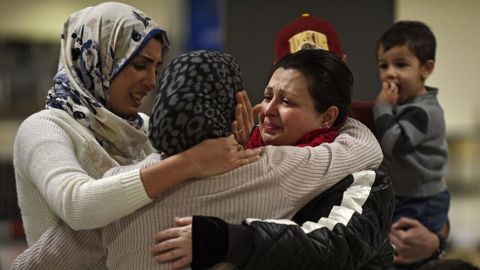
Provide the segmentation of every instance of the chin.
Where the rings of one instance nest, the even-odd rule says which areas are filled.
[[[117,115],[125,119],[129,119],[137,117],[137,116],[139,112],[140,111],[137,111],[133,112],[126,112],[120,115]]]

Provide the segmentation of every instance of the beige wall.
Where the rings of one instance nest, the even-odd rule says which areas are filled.
[[[105,1],[81,0],[43,0],[38,1],[30,0],[22,0],[14,1],[0,0],[0,39],[17,39],[31,41],[46,41],[55,43],[59,42],[60,32],[64,22],[68,17],[72,13],[87,6],[94,5]],[[185,37],[185,5],[183,0],[160,0],[154,1],[146,0],[120,1],[131,5],[145,12],[167,32],[172,43],[172,53],[168,55],[175,55],[182,47]],[[0,119],[0,160],[9,160],[12,156],[14,136],[20,124],[20,120],[7,119]]]
[[[4,0],[0,0],[0,37],[5,38],[24,38],[30,40],[38,40],[42,41],[49,40],[57,42],[61,28],[64,22],[70,14],[82,8],[100,3],[106,1],[82,0],[43,0],[38,1],[28,0],[8,1]],[[150,15],[152,19],[167,30],[173,40],[179,39],[184,27],[184,1],[180,0],[159,0],[155,1],[143,0],[122,0],[121,2],[134,6]]]
[[[455,135],[466,136],[464,135],[476,136],[480,130],[480,68],[480,0],[396,0],[396,20],[419,20],[429,24],[437,38],[438,45],[436,66],[433,74],[426,83],[440,88],[439,99],[446,113],[447,130],[450,136]]]

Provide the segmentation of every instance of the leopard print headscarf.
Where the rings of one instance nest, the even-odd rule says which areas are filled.
[[[152,144],[158,151],[167,155],[172,155],[185,150],[206,139],[227,136],[230,132],[230,127],[235,115],[235,93],[243,88],[239,65],[231,55],[224,53],[212,51],[193,51],[181,55],[173,60],[163,72],[160,87],[156,96],[154,106],[149,125],[149,137]]]

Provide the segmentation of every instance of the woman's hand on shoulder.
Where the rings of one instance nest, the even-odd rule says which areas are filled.
[[[214,139],[208,139],[185,151],[194,166],[197,173],[193,174],[197,177],[203,177],[216,175],[224,173],[257,160],[260,158],[262,152],[262,148],[250,149],[245,149],[235,139],[233,135],[229,135],[231,136]]]

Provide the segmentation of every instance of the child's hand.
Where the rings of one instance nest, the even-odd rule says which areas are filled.
[[[376,99],[376,103],[382,102],[386,102],[391,104],[392,105],[396,105],[398,101],[399,96],[398,91],[398,87],[395,83],[391,82],[383,82],[382,85],[382,89]]]
[[[172,264],[172,269],[179,269],[187,267],[192,261],[192,230],[191,232],[192,217],[185,217],[181,218],[175,218],[175,220],[177,227],[170,228],[156,233],[154,237],[156,243],[151,248],[152,255],[158,263],[171,262]]]

